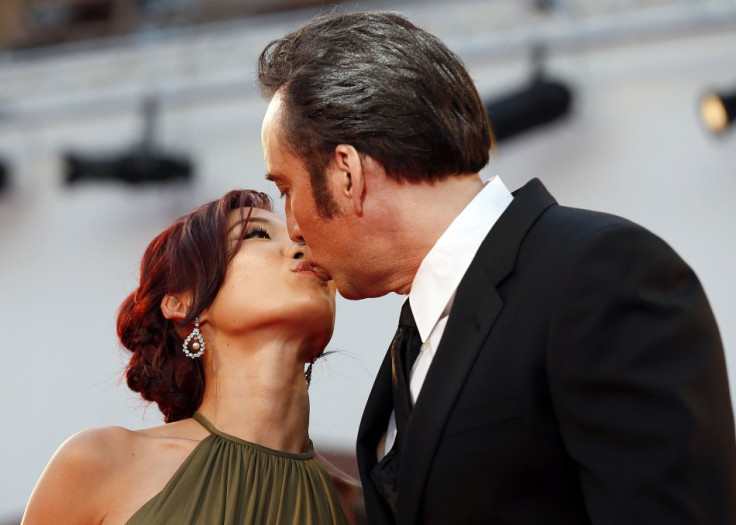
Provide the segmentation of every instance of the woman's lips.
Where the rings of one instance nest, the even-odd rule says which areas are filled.
[[[313,275],[319,279],[323,281],[327,281],[331,280],[330,276],[328,275],[322,270],[309,261],[303,261],[296,266],[293,271],[297,273],[307,273]]]

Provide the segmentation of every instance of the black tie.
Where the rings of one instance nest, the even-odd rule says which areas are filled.
[[[392,366],[393,405],[397,430],[396,438],[391,450],[377,464],[371,472],[371,476],[379,491],[391,507],[395,516],[397,513],[397,497],[399,454],[403,446],[403,439],[406,433],[406,428],[412,409],[409,384],[409,373],[419,353],[422,343],[411,309],[408,298],[402,307],[399,324],[390,347]]]
[[[422,343],[411,308],[408,298],[402,307],[398,328],[391,344],[393,378],[393,403],[397,428],[397,442],[405,435],[405,429],[412,409],[412,405],[409,382],[409,374],[421,348]]]

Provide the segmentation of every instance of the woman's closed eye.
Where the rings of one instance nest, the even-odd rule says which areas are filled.
[[[243,238],[246,239],[256,238],[267,239],[271,239],[270,235],[266,229],[260,226],[254,226],[249,228]]]

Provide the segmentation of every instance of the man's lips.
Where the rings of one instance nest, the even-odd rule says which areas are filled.
[[[308,273],[313,275],[319,279],[323,281],[328,281],[332,278],[323,270],[312,263],[308,261],[301,261],[293,270],[294,272],[299,273]]]

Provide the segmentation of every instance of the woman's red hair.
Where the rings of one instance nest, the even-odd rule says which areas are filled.
[[[201,359],[188,358],[182,351],[183,340],[176,329],[190,324],[205,309],[211,304],[223,283],[228,265],[241,245],[229,243],[229,215],[231,211],[248,207],[272,210],[271,200],[266,194],[249,190],[234,190],[180,218],[153,240],[146,249],[141,263],[139,287],[125,299],[120,308],[117,321],[118,336],[123,346],[132,353],[126,372],[127,385],[147,400],[156,403],[168,423],[191,417],[202,401],[205,382]],[[163,316],[160,305],[164,295],[185,291],[192,293],[192,302],[184,319],[177,325]]]

